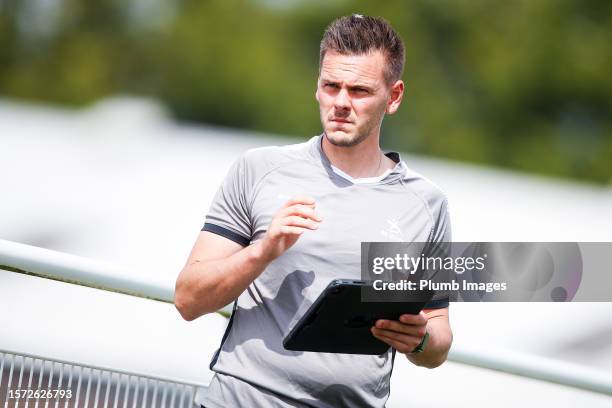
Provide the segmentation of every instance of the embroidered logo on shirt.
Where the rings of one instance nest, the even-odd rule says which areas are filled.
[[[385,229],[381,230],[381,234],[389,241],[404,241],[403,235],[399,226],[399,221],[395,219],[387,219],[388,227]]]

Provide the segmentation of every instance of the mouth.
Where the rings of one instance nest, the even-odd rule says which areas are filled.
[[[341,123],[352,123],[351,121],[343,119],[331,119],[332,122]]]

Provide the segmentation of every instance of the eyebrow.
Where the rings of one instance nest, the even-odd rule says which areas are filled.
[[[366,89],[371,90],[375,89],[375,86],[369,84],[363,83],[352,83],[346,85],[350,88],[362,88]],[[321,80],[324,83],[328,83],[337,84],[341,82],[336,80],[331,79],[322,77]]]

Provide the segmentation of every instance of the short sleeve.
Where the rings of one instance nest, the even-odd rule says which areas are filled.
[[[428,243],[425,252],[428,257],[446,257],[450,252],[450,247],[452,239],[450,217],[447,200],[445,198],[434,217],[434,222]],[[449,306],[449,302],[453,295],[452,291],[436,291],[431,300],[423,307],[432,309],[439,308],[444,308]],[[448,274],[452,273],[445,270],[437,270],[428,278],[435,282],[450,282]]]
[[[252,227],[249,204],[249,186],[253,184],[249,182],[250,176],[247,164],[246,157],[242,155],[232,166],[216,193],[206,218],[202,231],[208,231],[225,237],[243,246],[248,246],[251,240],[252,232]]]

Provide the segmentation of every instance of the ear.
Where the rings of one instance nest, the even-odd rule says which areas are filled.
[[[316,88],[315,97],[318,103],[319,101],[320,103],[319,96],[319,79],[317,79]]]
[[[386,114],[394,114],[398,109],[401,103],[403,96],[405,87],[402,80],[398,80],[392,85],[390,97],[387,103]]]

